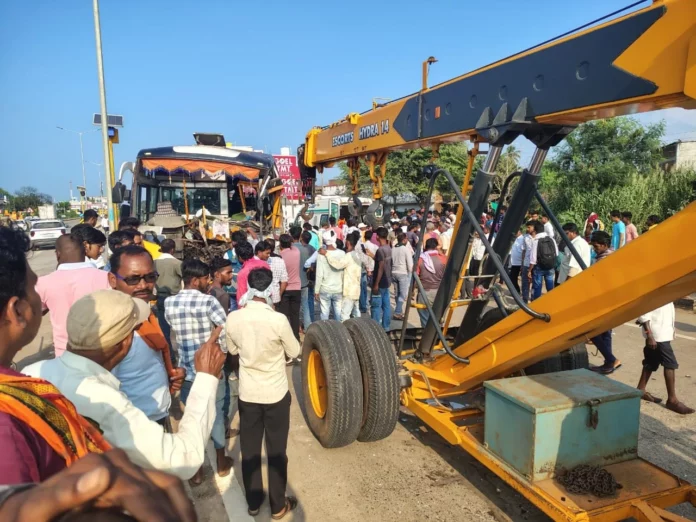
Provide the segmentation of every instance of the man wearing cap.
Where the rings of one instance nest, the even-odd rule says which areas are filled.
[[[341,312],[343,292],[343,270],[335,269],[329,264],[327,259],[329,256],[335,259],[344,257],[346,252],[336,249],[337,236],[333,230],[324,231],[322,238],[328,252],[325,256],[319,256],[316,260],[316,270],[315,293],[320,298],[321,314],[321,320],[328,320],[333,307],[335,320],[341,321]]]
[[[68,346],[66,353],[60,358],[38,362],[25,368],[24,373],[50,381],[73,403],[79,413],[97,423],[105,438],[114,446],[123,449],[133,462],[144,467],[166,471],[185,479],[192,477],[204,462],[205,448],[215,420],[215,396],[225,356],[218,343],[221,329],[217,329],[196,355],[196,377],[190,392],[186,410],[174,435],[166,433],[161,425],[151,420],[120,391],[120,382],[111,372],[128,354],[132,344],[135,329],[149,318],[151,311],[146,302],[112,290],[101,290],[80,298],[71,308],[67,320]]]
[[[139,408],[152,420],[166,427],[171,404],[170,383],[172,391],[180,389],[186,372],[183,368],[173,368],[170,347],[165,338],[155,314],[151,312],[148,318],[135,332],[131,348],[125,358],[112,370],[112,374],[120,381],[123,391],[135,406]],[[143,248],[133,244],[116,250],[110,258],[111,270],[108,277],[111,288],[148,303],[152,300],[154,285],[158,277],[151,255]]]

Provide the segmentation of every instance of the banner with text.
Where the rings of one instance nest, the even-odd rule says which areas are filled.
[[[296,156],[273,155],[279,176],[284,186],[284,194],[288,199],[297,200],[300,198],[301,190],[300,173]]]

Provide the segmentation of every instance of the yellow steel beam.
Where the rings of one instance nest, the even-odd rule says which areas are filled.
[[[629,321],[634,320],[640,315],[678,298],[696,291],[696,241],[685,241],[684,230],[696,230],[696,203],[692,203],[682,211],[666,220],[657,227],[565,283],[530,304],[535,310],[550,314],[552,320],[548,323],[533,319],[522,311],[517,311],[454,350],[459,357],[470,357],[470,364],[457,363],[447,355],[438,356],[432,363],[419,364],[411,363],[409,368],[422,371],[440,382],[456,381],[458,390],[470,389],[487,380],[507,375],[570,347],[578,342]]]
[[[522,97],[528,98],[533,106],[542,106],[549,96],[568,93],[566,86],[578,88],[581,81],[597,82],[582,95],[554,110],[534,112],[537,122],[552,124],[574,124],[595,119],[651,111],[671,107],[696,108],[696,11],[693,0],[658,0],[646,8],[508,58],[360,114],[353,113],[328,127],[313,129],[307,134],[305,160],[306,166],[318,166],[352,157],[363,157],[367,154],[466,140],[476,135],[475,122],[485,107],[477,105],[477,98],[495,99],[489,106],[496,113],[504,101],[516,105]],[[522,77],[514,63],[547,63],[556,58],[559,64],[567,64],[573,59],[572,70],[553,71],[535,76],[538,71],[529,70],[530,78]],[[485,91],[474,93],[466,82],[476,76],[483,79],[493,68],[501,71],[500,85],[488,81]],[[599,86],[613,91],[589,95]],[[607,45],[597,45],[596,34],[605,39]],[[616,50],[610,46],[619,39],[624,46]],[[452,98],[448,97],[457,83],[460,88]],[[452,125],[434,125],[436,120],[440,122],[453,121]],[[629,88],[618,85],[624,81]],[[423,129],[430,124],[432,130]]]

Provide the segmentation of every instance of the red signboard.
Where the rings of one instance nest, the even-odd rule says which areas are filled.
[[[288,199],[297,200],[300,198],[301,190],[300,173],[296,156],[291,156],[273,155],[279,176],[284,186],[284,194]]]

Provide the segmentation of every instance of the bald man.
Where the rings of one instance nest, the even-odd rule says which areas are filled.
[[[67,339],[66,324],[68,312],[73,303],[83,296],[101,289],[109,289],[108,273],[98,269],[90,262],[85,262],[85,251],[82,241],[72,235],[63,235],[56,241],[56,255],[58,266],[55,272],[38,278],[36,290],[40,297],[43,305],[44,313],[49,312],[53,330],[53,340],[55,356],[59,357],[65,352]]]

